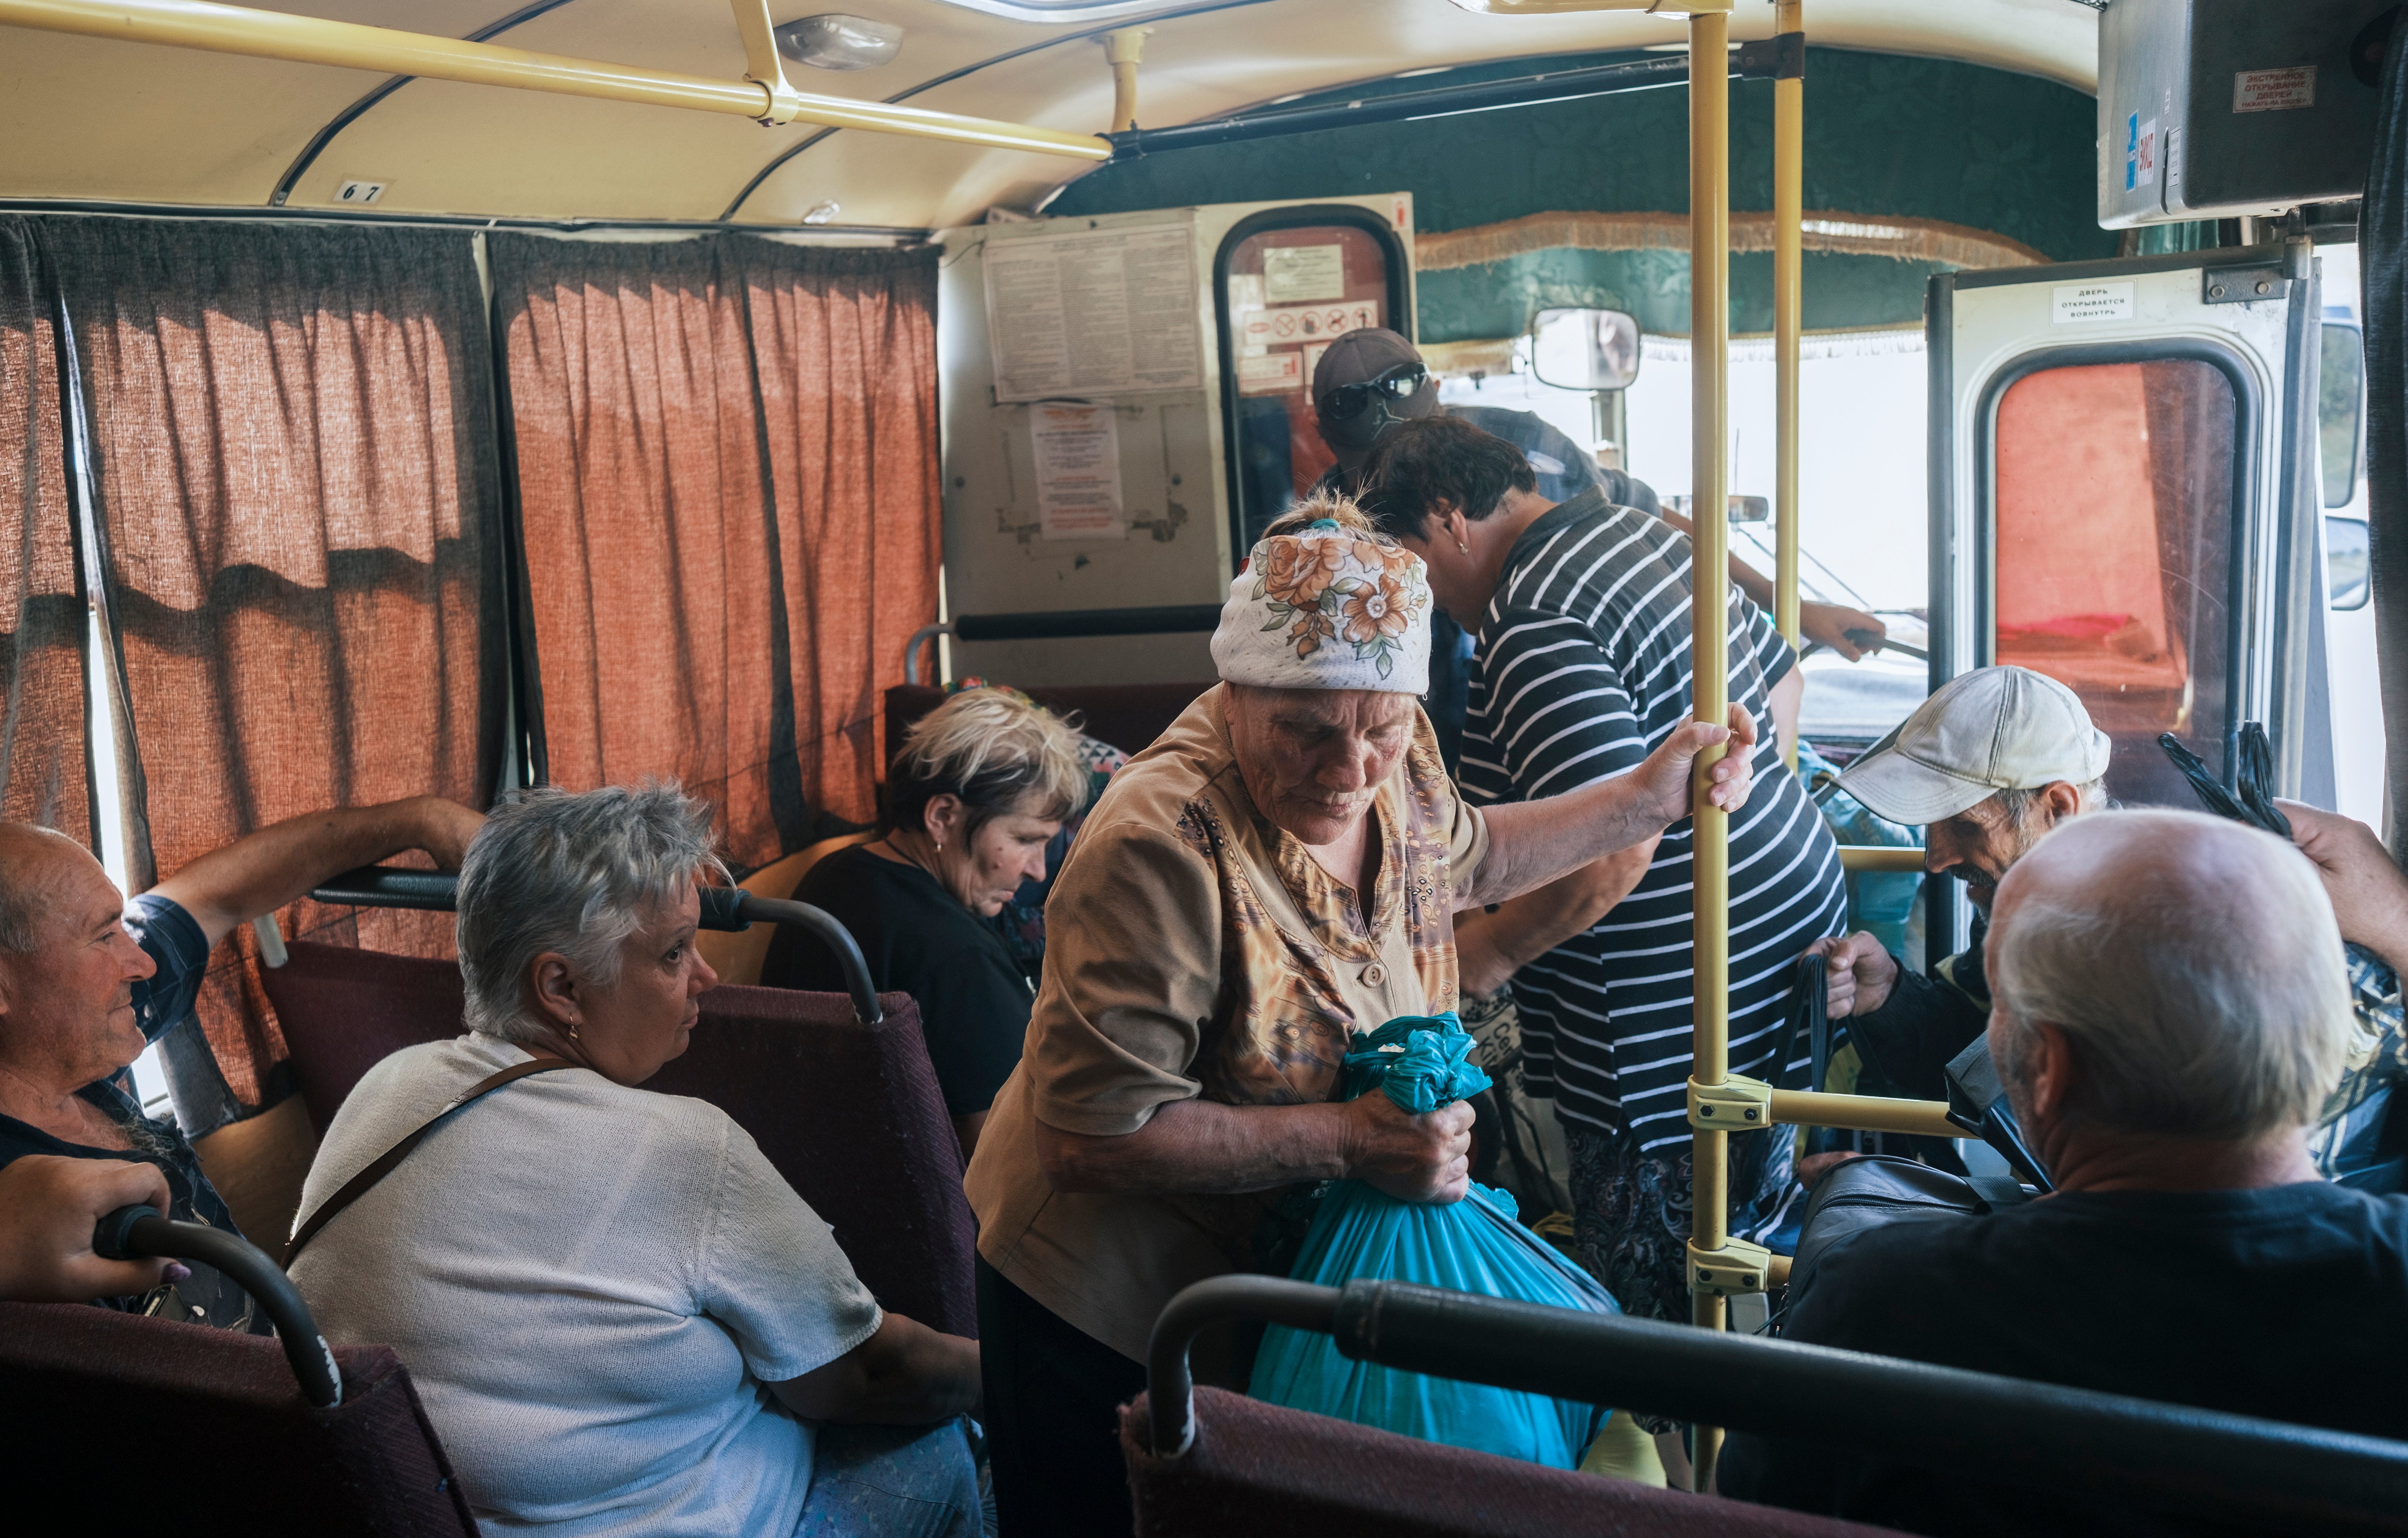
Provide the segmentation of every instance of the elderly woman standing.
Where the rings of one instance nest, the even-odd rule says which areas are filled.
[[[731,1118],[707,1102],[637,1088],[684,1048],[714,974],[694,948],[700,877],[717,872],[707,807],[667,785],[573,795],[539,790],[496,810],[468,849],[459,885],[459,944],[469,1033],[387,1056],[351,1093],[320,1147],[302,1198],[301,1252],[290,1268],[330,1340],[390,1343],[407,1362],[485,1529],[560,1533],[975,1533],[977,1498],[966,1440],[948,1421],[976,1402],[977,1345],[880,1311],[821,1222]],[[363,1192],[349,1185],[416,1128],[431,1132]],[[461,1103],[466,1093],[514,1069],[534,1070]],[[817,1422],[874,1422],[898,1430],[864,1431]]]
[[[859,943],[877,990],[907,992],[918,1003],[928,1056],[966,1156],[973,1150],[995,1095],[1019,1060],[1032,1000],[1028,979],[991,920],[1027,881],[1044,879],[1050,841],[1085,803],[1089,779],[1079,734],[1059,718],[1011,691],[982,686],[954,695],[913,725],[889,772],[882,835],[871,843],[839,851],[812,867],[795,896],[835,916]],[[797,927],[781,927],[767,950],[761,980],[767,985],[841,993],[846,985],[839,961],[824,943]]]
[[[1469,1105],[1411,1117],[1383,1096],[1331,1101],[1350,1035],[1457,1002],[1453,913],[1514,896],[1609,853],[1653,838],[1688,813],[1694,760],[1732,736],[1751,747],[1753,724],[1684,726],[1630,774],[1558,798],[1473,810],[1456,796],[1414,697],[1426,687],[1430,598],[1421,561],[1374,532],[1351,502],[1314,499],[1272,525],[1234,583],[1211,648],[1223,680],[1117,776],[1089,816],[1048,906],[1050,946],[1024,1058],[997,1099],[967,1181],[980,1222],[980,1319],[995,1483],[1007,1538],[1126,1533],[1130,1516],[1112,1428],[1114,1407],[1141,1389],[1147,1336],[1166,1301],[1186,1284],[1252,1265],[1252,1236],[1279,1190],[1301,1182],[1356,1176],[1409,1200],[1455,1201],[1468,1185]],[[1750,782],[1743,750],[1705,771],[1715,805],[1742,806]]]

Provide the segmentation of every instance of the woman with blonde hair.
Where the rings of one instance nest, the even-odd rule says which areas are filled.
[[[881,836],[875,841],[838,852],[811,868],[796,896],[835,916],[858,941],[877,989],[910,994],[918,1003],[929,1056],[965,1151],[971,1152],[996,1093],[1019,1062],[1033,999],[1027,977],[990,921],[1028,880],[1044,879],[1048,844],[1088,798],[1089,776],[1079,734],[1061,719],[1010,690],[982,686],[954,695],[911,727],[890,769]],[[766,985],[842,992],[844,981],[834,954],[799,927],[781,927],[764,963]]]

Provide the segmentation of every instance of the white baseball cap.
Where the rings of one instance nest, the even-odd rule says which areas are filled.
[[[2093,725],[2079,697],[2062,683],[2022,667],[1998,666],[1971,671],[1948,683],[1839,776],[1838,785],[1881,817],[1912,826],[1938,822],[1963,812],[2000,790],[2035,788],[2060,781],[2082,786],[2104,776],[2112,741]]]

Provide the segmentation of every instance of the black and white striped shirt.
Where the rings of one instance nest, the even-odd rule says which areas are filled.
[[[1630,771],[1691,712],[1690,540],[1653,516],[1611,505],[1594,489],[1540,517],[1513,544],[1476,645],[1461,769],[1463,790],[1473,803],[1547,798]],[[1631,1128],[1649,1151],[1688,1140],[1684,1085],[1692,1069],[1692,823],[1684,819],[1668,830],[1640,884],[1597,926],[1520,970],[1514,980],[1534,1092],[1553,1090],[1561,1116],[1603,1132]],[[1836,841],[1783,759],[1769,709],[1769,691],[1796,663],[1769,617],[1732,588],[1729,615],[1729,696],[1759,723],[1753,794],[1729,830],[1730,1069],[1770,1078],[1797,957],[1815,940],[1842,932],[1845,897]]]

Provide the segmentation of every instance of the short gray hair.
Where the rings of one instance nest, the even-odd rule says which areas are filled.
[[[2000,789],[1993,797],[2009,825],[2022,832],[2030,821],[2032,808],[2044,797],[2047,784],[2033,787]],[[2108,809],[2112,805],[2102,778],[2075,786],[2079,810],[2086,813]]]
[[[67,834],[36,824],[9,822],[0,824],[0,953],[29,956],[40,949],[48,917],[50,896],[34,878],[37,870],[33,854],[52,840],[83,853],[82,845]]]
[[[2074,1114],[2119,1130],[2239,1143],[2311,1123],[2340,1077],[2354,1028],[2341,939],[2329,899],[2310,861],[2273,835],[2197,812],[2134,809],[2072,819],[2046,836],[2008,878],[2022,886],[2001,917],[1991,984],[2007,1032],[1999,1067],[2011,1084],[2019,1080],[2032,1026],[2053,1024],[2073,1041],[2085,1068]]]
[[[609,787],[578,794],[545,786],[512,795],[496,807],[467,848],[458,883],[457,940],[469,1028],[516,1042],[526,1042],[546,1023],[530,1016],[525,990],[528,972],[538,956],[552,951],[567,956],[580,976],[608,985],[618,978],[620,945],[658,904],[675,896],[685,884],[727,871],[713,850],[710,807],[683,794],[676,782],[647,782],[634,788]]]

